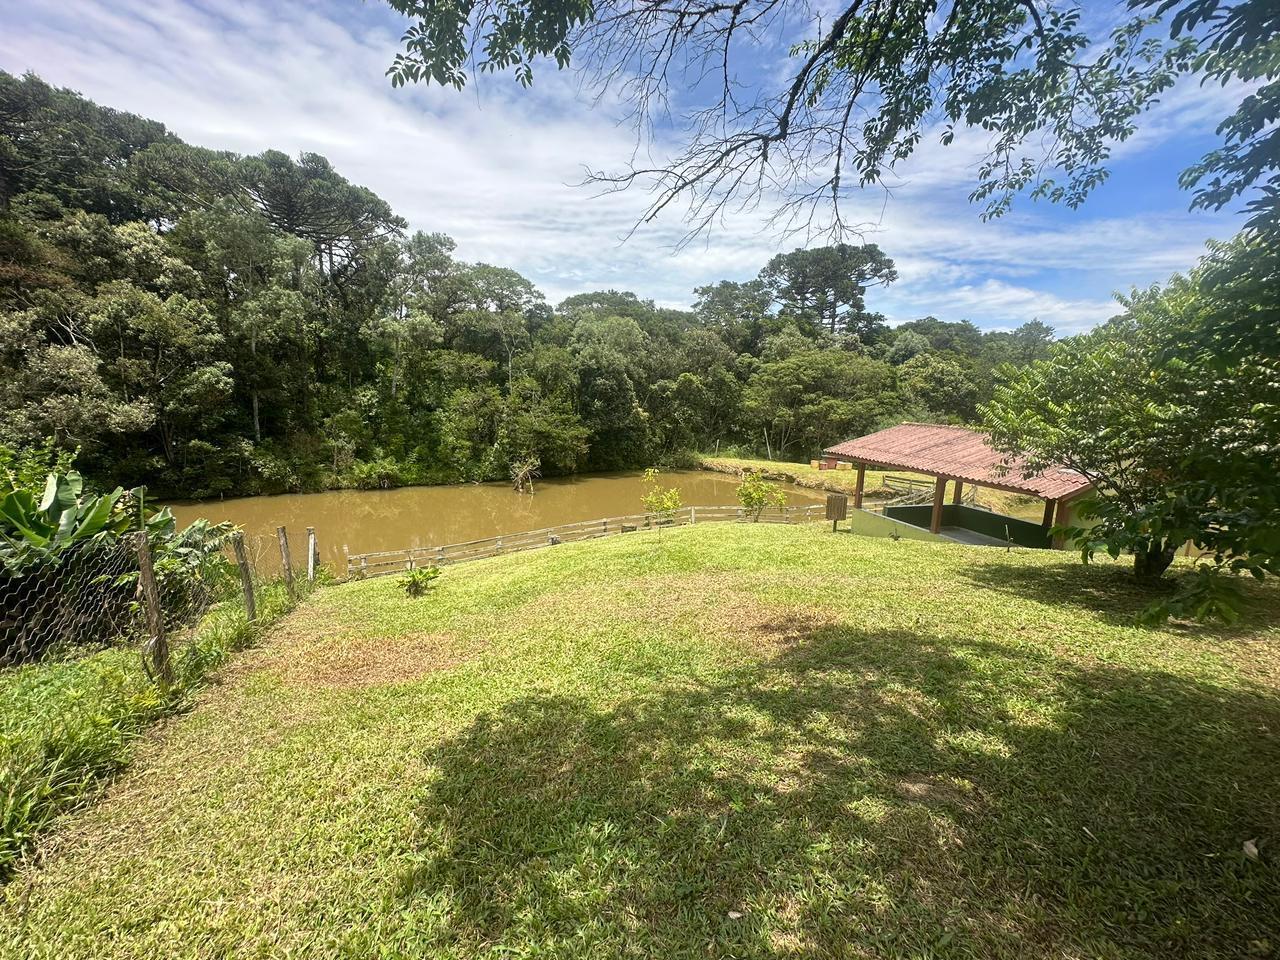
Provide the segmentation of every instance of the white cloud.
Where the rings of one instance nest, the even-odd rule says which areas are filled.
[[[977,283],[962,283],[951,285],[942,294],[931,290],[918,297],[898,287],[891,296],[895,308],[887,314],[894,323],[929,314],[948,319],[960,319],[981,315],[985,318],[984,328],[1011,329],[1035,318],[1055,328],[1060,335],[1080,332],[1119,313],[1120,309],[1113,299],[1070,298],[1014,285],[995,279],[988,279]]]
[[[267,4],[236,0],[119,0],[110,4],[80,0],[34,6],[23,0],[0,0],[0,67],[13,71],[34,70],[52,82],[75,88],[101,103],[160,120],[189,142],[248,153],[271,149],[323,152],[346,177],[374,189],[416,228],[446,232],[458,240],[460,256],[515,267],[539,284],[553,301],[586,288],[623,287],[667,305],[688,305],[694,285],[753,275],[773,253],[798,244],[763,229],[762,214],[733,215],[710,240],[673,250],[684,229],[674,216],[648,226],[622,244],[646,199],[637,193],[597,197],[579,185],[586,167],[618,169],[635,148],[634,130],[617,125],[615,103],[592,105],[577,95],[573,76],[542,69],[531,92],[520,90],[508,77],[484,78],[462,93],[434,88],[393,89],[383,74],[398,44],[400,25],[377,0],[328,10],[293,0]],[[898,260],[903,280],[873,305],[900,319],[927,313],[994,326],[1014,325],[1035,316],[1070,330],[1106,319],[1111,289],[1152,282],[1193,263],[1207,234],[1228,235],[1227,220],[1164,210],[1127,218],[1100,217],[1101,210],[1069,219],[1026,205],[1001,222],[983,224],[965,198],[981,135],[969,133],[958,148],[925,148],[904,171],[889,203],[875,190],[853,201],[878,228],[867,235]],[[1217,100],[1179,92],[1146,139],[1125,146],[1133,154],[1173,135],[1191,118],[1216,117]]]

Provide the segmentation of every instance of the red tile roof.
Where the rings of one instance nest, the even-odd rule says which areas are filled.
[[[1071,498],[1091,489],[1091,483],[1080,473],[1065,467],[1055,467],[1024,479],[1022,462],[996,451],[990,444],[988,434],[964,427],[906,423],[826,448],[824,453],[829,456],[879,467],[924,473],[1049,499]]]

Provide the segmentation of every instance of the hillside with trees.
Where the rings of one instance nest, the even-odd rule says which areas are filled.
[[[159,123],[101,106],[37,79],[0,74],[0,402],[5,408],[0,445],[80,450],[81,467],[102,486],[146,484],[158,495],[198,497],[507,478],[513,466],[537,461],[546,475],[677,462],[690,451],[720,449],[803,460],[831,442],[907,419],[972,422],[1000,363],[1025,364],[1046,356],[1054,331],[1035,320],[1012,332],[983,332],[967,321],[927,317],[891,327],[867,302],[868,292],[898,279],[891,257],[874,245],[841,244],[777,255],[749,282],[725,280],[696,289],[691,310],[664,309],[630,291],[583,292],[553,306],[529,280],[502,266],[462,261],[448,236],[415,231],[372,191],[349,182],[319,154],[237,156],[186,144]]]

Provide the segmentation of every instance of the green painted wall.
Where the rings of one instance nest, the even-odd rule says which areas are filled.
[[[1008,536],[1016,544],[1029,547],[1049,548],[1052,544],[1045,528],[1036,523],[962,505],[946,504],[943,508],[943,525],[960,527],[1003,540]],[[931,525],[932,505],[920,505],[888,506],[884,509],[885,516],[900,520],[926,529]]]

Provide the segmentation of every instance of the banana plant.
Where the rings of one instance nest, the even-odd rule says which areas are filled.
[[[143,509],[141,489],[127,492],[119,487],[110,493],[98,495],[85,493],[82,476],[74,470],[65,474],[51,473],[39,501],[29,489],[13,489],[0,500],[0,561],[13,572],[31,561],[48,560],[67,550],[97,539],[108,539],[142,525]]]

